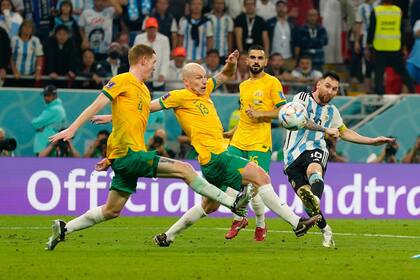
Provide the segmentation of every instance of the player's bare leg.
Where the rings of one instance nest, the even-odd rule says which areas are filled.
[[[231,209],[231,211],[241,216],[245,215],[247,205],[251,197],[250,193],[246,189],[235,197],[230,196],[218,188],[209,183],[202,177],[198,175],[192,166],[188,163],[176,160],[161,157],[159,161],[157,169],[157,177],[164,178],[179,178],[184,180],[194,191],[219,203]]]

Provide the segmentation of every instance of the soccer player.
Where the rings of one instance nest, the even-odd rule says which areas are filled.
[[[248,159],[256,163],[268,173],[270,168],[272,143],[271,134],[271,120],[277,118],[280,107],[287,102],[283,93],[283,89],[280,81],[275,77],[264,72],[267,62],[267,57],[262,46],[254,45],[249,48],[247,62],[250,72],[250,78],[240,84],[240,117],[238,125],[233,129],[225,134],[226,137],[232,138],[228,150],[232,154]],[[254,237],[255,241],[261,241],[265,240],[267,229],[265,222],[265,206],[258,194],[250,201],[256,217],[256,227]],[[248,220],[244,217],[234,215],[234,220],[229,231],[225,235],[225,239],[232,239],[238,234],[240,230],[248,225]],[[307,128],[314,129],[323,130],[322,126],[317,128],[315,124],[308,122]],[[339,131],[332,129],[327,129],[326,132],[334,136]]]
[[[198,158],[204,178],[224,191],[228,187],[238,190],[243,186],[253,185],[254,191],[258,193],[266,206],[291,225],[296,235],[300,236],[304,235],[320,216],[314,216],[309,219],[300,218],[285,204],[281,202],[279,198],[274,192],[269,175],[255,163],[241,157],[232,154],[223,146],[223,129],[215,107],[210,97],[211,93],[219,86],[230,78],[235,73],[239,51],[230,54],[222,71],[210,79],[206,79],[206,73],[203,67],[196,63],[189,63],[183,67],[183,80],[185,89],[171,91],[159,99],[152,102],[152,111],[172,108],[182,128],[190,138],[191,142],[198,154]],[[190,209],[166,232],[156,235],[154,239],[156,244],[160,246],[169,246],[178,234],[202,218],[217,210],[221,203],[204,197],[201,204],[196,205]]]
[[[118,217],[130,195],[136,191],[138,177],[182,178],[195,192],[208,197],[230,208],[238,214],[246,215],[246,207],[250,199],[250,194],[245,192],[235,198],[230,197],[225,193],[209,183],[197,174],[190,164],[158,156],[155,151],[147,152],[144,140],[144,134],[151,107],[151,96],[144,82],[149,78],[154,69],[156,61],[156,55],[153,49],[144,45],[138,45],[130,49],[128,56],[130,67],[129,72],[118,75],[112,78],[92,104],[86,108],[76,120],[66,129],[50,137],[51,142],[62,140],[66,141],[72,138],[79,127],[91,118],[105,106],[112,101],[112,111],[113,129],[108,139],[107,148],[107,158],[99,162],[95,169],[99,171],[106,170],[111,164],[115,174],[113,178],[107,200],[104,205],[91,209],[82,215],[66,223],[61,220],[53,220],[52,234],[47,243],[46,250],[51,250],[70,233],[89,227],[104,221]]]
[[[324,133],[320,132],[302,130],[288,131],[285,143],[283,148],[284,152],[285,172],[293,188],[302,201],[306,212],[311,216],[320,214],[323,217],[316,223],[323,235],[323,241],[322,243],[324,247],[334,247],[335,243],[333,237],[331,228],[327,223],[320,210],[320,201],[324,187],[324,178],[326,170],[328,157],[328,151],[325,140]],[[382,145],[388,143],[394,143],[395,139],[384,137],[382,136],[373,138],[362,136],[345,126],[339,112],[335,106],[328,103],[338,94],[340,80],[339,76],[333,72],[326,72],[317,83],[315,91],[311,93],[302,92],[295,95],[293,101],[302,103],[307,110],[308,118],[317,124],[327,127],[338,128],[341,139],[354,143],[370,145]]]

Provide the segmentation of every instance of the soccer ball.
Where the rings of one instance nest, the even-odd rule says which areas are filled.
[[[300,103],[296,102],[289,102],[291,103],[287,103],[283,106],[281,108],[279,112],[279,120],[282,126],[287,129],[292,130],[297,130],[302,128],[306,125],[307,119],[307,115],[305,107]]]

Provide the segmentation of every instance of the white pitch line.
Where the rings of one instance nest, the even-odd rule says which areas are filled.
[[[333,234],[337,236],[348,236],[371,237],[390,238],[405,239],[420,239],[420,236],[401,235],[381,234],[357,233],[346,233],[334,232]],[[0,230],[47,230],[52,228],[50,227],[32,227],[34,226],[26,227],[13,226],[11,227],[1,227],[0,225]],[[207,227],[194,227],[189,230],[203,230],[207,231],[212,230],[225,231],[229,228]],[[105,227],[101,226],[96,229],[105,230],[129,230],[131,227],[121,227],[117,226],[113,227]],[[293,234],[293,231],[277,230],[271,230],[270,228],[269,233],[280,233]],[[141,227],[141,229],[151,229],[162,230],[163,227]],[[321,232],[309,232],[306,234],[317,235],[321,235]],[[252,232],[255,230],[247,229],[242,229],[242,231]]]

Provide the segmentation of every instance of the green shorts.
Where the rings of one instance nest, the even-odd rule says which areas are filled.
[[[254,162],[260,166],[262,168],[268,173],[270,168],[271,162],[271,152],[270,150],[266,152],[256,151],[245,151],[233,146],[229,146],[228,149],[229,153],[245,158],[252,162]]]
[[[206,164],[201,166],[202,172],[207,181],[214,185],[223,191],[226,191],[227,187],[230,187],[236,190],[240,190],[242,185],[242,174],[241,170],[250,162],[246,159],[232,154],[227,151],[225,151],[219,154],[211,154],[211,160]]]
[[[151,152],[141,151],[135,152],[129,149],[126,156],[113,160],[112,165],[115,174],[112,180],[110,189],[131,194],[136,192],[137,181],[139,177],[145,177],[149,178],[156,177],[158,163],[161,157],[157,155],[156,151],[149,151]]]

